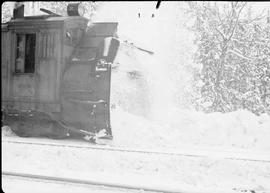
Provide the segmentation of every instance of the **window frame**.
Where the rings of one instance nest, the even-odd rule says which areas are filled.
[[[13,60],[14,73],[12,74],[17,75],[32,75],[36,74],[37,68],[37,57],[38,43],[37,45],[38,39],[38,34],[36,32],[32,31],[24,32],[26,31],[17,31],[15,32],[14,43],[14,62]],[[29,35],[27,34],[35,35],[35,43],[34,60],[34,71],[32,72],[25,72],[25,65],[24,68],[24,72],[16,72],[16,67],[17,51],[17,39],[18,35],[23,35],[26,40],[26,35]],[[25,61],[25,47],[26,45],[24,41],[24,43],[24,63]]]

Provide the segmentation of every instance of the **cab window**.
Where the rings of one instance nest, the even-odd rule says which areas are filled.
[[[35,71],[35,55],[36,39],[36,35],[34,34],[17,34],[16,39],[16,53],[15,68],[15,72],[18,73],[34,73]]]

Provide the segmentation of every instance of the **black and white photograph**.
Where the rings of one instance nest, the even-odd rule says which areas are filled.
[[[270,1],[162,1],[4,1],[1,6],[1,153],[2,168],[1,187],[4,193],[270,193]]]

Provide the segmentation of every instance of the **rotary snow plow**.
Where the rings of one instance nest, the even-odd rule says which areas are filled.
[[[120,44],[116,38],[110,37],[97,37],[101,40],[97,43],[96,55],[90,59],[93,44],[96,37],[91,36],[91,30],[89,35],[87,31],[74,54],[69,65],[65,69],[62,82],[61,96],[62,112],[62,121],[60,121],[61,126],[65,127],[74,133],[85,135],[85,139],[95,139],[98,137],[112,139],[112,134],[110,122],[110,95],[111,67],[113,63]],[[116,29],[117,24],[102,24],[107,26],[111,26],[112,32]]]
[[[122,89],[126,85],[118,81],[112,81],[112,74],[120,77],[119,65],[130,66],[129,61],[121,61],[124,55],[131,60],[130,55],[126,54],[126,50],[144,50],[133,45],[120,41],[117,37],[117,23],[111,22],[93,23],[89,24],[89,20],[76,14],[64,17],[45,10],[49,15],[30,16],[24,17],[23,12],[23,7],[19,7],[10,21],[1,25],[2,33],[2,125],[9,125],[16,134],[23,137],[38,137],[43,136],[53,138],[80,137],[94,142],[98,139],[112,139],[111,119],[110,115],[112,107],[119,105],[119,100],[128,100],[135,97],[140,93],[147,95],[144,91],[140,82],[133,95],[130,88]],[[138,71],[133,69],[135,64],[132,68],[125,72],[125,76],[130,76],[129,79],[134,79],[134,75],[139,75]],[[113,104],[111,104],[111,87],[118,94],[113,94]],[[132,104],[129,109],[134,110],[138,105]],[[122,90],[127,94],[119,93],[117,89]]]

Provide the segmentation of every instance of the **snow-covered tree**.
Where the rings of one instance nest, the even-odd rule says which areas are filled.
[[[1,6],[1,23],[5,23],[5,22],[9,21],[12,16],[12,15],[9,3],[8,2],[4,2]]]
[[[227,112],[239,109],[247,109],[257,114],[259,114],[270,111],[270,46],[269,25],[266,21],[265,14],[254,18],[251,17],[252,10],[248,7],[246,2],[224,2],[220,3],[212,2],[202,2],[200,3],[192,2],[189,3],[191,11],[196,18],[193,30],[196,32],[196,43],[198,47],[196,55],[196,62],[202,65],[202,69],[200,74],[203,85],[201,89],[201,99],[198,101],[201,107],[208,112],[218,111],[221,112]]]

